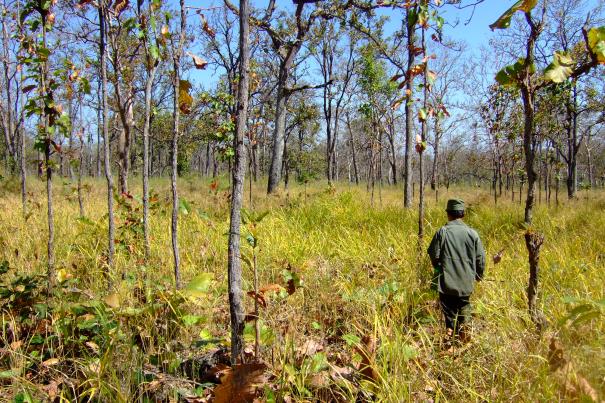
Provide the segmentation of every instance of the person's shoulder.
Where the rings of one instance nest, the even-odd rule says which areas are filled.
[[[480,238],[479,234],[477,230],[467,225],[467,229],[469,233],[473,238],[478,239]]]

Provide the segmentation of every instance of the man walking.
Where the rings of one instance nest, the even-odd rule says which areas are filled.
[[[474,288],[474,282],[482,279],[485,267],[485,251],[477,232],[462,221],[465,211],[464,201],[459,199],[450,199],[447,203],[446,211],[448,218],[448,223],[440,228],[434,236],[428,249],[428,253],[437,275],[437,289],[439,293],[440,305],[445,317],[447,336],[449,340],[456,335],[462,343],[470,341],[470,336],[465,325],[470,321],[471,313],[471,305],[469,300]]]

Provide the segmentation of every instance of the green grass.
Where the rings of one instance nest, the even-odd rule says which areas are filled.
[[[381,401],[423,400],[448,401],[547,401],[568,399],[561,379],[551,373],[548,361],[549,338],[557,336],[574,368],[570,378],[581,375],[604,397],[605,389],[605,319],[603,303],[605,286],[605,192],[581,192],[577,201],[562,200],[559,206],[537,205],[533,227],[547,236],[541,254],[540,306],[551,324],[541,336],[536,335],[527,312],[525,293],[528,275],[527,255],[523,238],[523,207],[506,196],[495,205],[486,188],[442,188],[439,203],[428,190],[425,236],[422,257],[417,254],[417,212],[403,209],[401,187],[383,187],[381,202],[376,196],[373,209],[364,188],[341,184],[332,189],[321,183],[267,197],[260,182],[254,189],[254,210],[270,212],[256,227],[261,285],[276,283],[284,285],[288,267],[304,281],[301,288],[291,295],[272,296],[262,313],[263,334],[262,356],[275,376],[271,383],[278,400],[288,395],[296,401],[325,400],[337,393],[344,400],[355,400],[361,388]],[[120,307],[107,311],[111,317],[103,334],[101,352],[76,355],[72,364],[63,364],[69,354],[53,341],[41,356],[60,358],[60,368],[79,368],[70,376],[80,382],[77,393],[87,393],[102,401],[131,401],[142,398],[144,387],[153,381],[137,379],[137,369],[153,364],[155,355],[167,361],[159,366],[169,373],[188,357],[203,353],[200,341],[211,339],[214,344],[228,344],[227,266],[228,184],[224,178],[215,194],[206,180],[189,179],[179,182],[180,194],[189,208],[181,210],[178,233],[185,284],[201,273],[211,273],[214,280],[204,297],[173,304],[169,182],[155,178],[151,184],[159,199],[151,220],[152,258],[146,267],[142,267],[143,245],[139,235],[129,231],[116,231],[125,246],[118,248],[113,276],[120,298]],[[463,352],[445,356],[440,349],[443,322],[428,283],[431,271],[425,251],[433,232],[445,222],[444,207],[447,197],[462,197],[471,208],[466,221],[480,233],[489,257],[505,248],[501,264],[487,266],[485,281],[478,285],[472,299],[475,311],[473,341]],[[102,181],[90,181],[85,200],[86,220],[78,219],[78,206],[70,183],[55,182],[57,269],[74,278],[69,281],[95,300],[107,295],[103,258],[106,247],[105,186]],[[33,178],[28,203],[30,216],[24,221],[15,185],[5,183],[0,201],[0,260],[7,260],[16,273],[44,273],[46,265],[46,218],[44,185]],[[20,375],[11,382],[4,381],[0,395],[10,398],[26,390],[39,397],[49,393],[40,386],[49,380],[39,368],[33,377],[27,375],[32,348],[14,348],[0,341],[5,353],[0,359],[1,371],[14,369]],[[329,375],[331,371],[355,366],[361,359],[354,346],[364,336],[377,338],[377,350],[373,364],[379,375],[376,385],[355,377],[353,381]],[[152,301],[171,307],[143,312],[132,291],[137,287],[146,288]],[[299,350],[310,339],[324,346],[321,352],[306,358]],[[593,314],[582,321],[564,320],[576,307]],[[252,290],[252,272],[244,265],[245,291]],[[134,196],[141,193],[137,178],[130,179]],[[137,332],[144,341],[142,348],[132,341]],[[116,225],[122,226],[125,213],[122,208]],[[245,254],[251,255],[251,248],[243,241]],[[253,301],[247,297],[246,304],[251,312]],[[53,300],[50,305],[60,306],[63,301]],[[250,209],[247,189],[244,204]],[[120,273],[126,273],[126,281],[119,281]],[[173,395],[180,389],[173,385]]]

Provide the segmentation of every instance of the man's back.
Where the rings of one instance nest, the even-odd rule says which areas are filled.
[[[475,280],[480,280],[483,275],[485,264],[485,253],[480,239],[476,231],[469,227],[463,221],[458,219],[450,221],[435,234],[428,251],[433,265],[439,272],[438,290],[441,294],[460,296],[468,296],[473,292]]]

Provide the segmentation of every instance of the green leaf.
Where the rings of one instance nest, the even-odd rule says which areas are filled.
[[[204,321],[204,319],[206,318],[195,315],[187,314],[189,315],[184,315],[182,318],[183,323],[187,326],[193,326],[198,324]]]
[[[591,52],[596,55],[597,60],[599,64],[605,64],[605,26],[595,28],[591,28],[588,33],[588,45]]]
[[[489,26],[492,31],[496,29],[505,29],[509,27],[514,13],[518,11],[529,12],[536,6],[538,0],[519,0],[510,8],[501,15],[494,23]]]
[[[427,120],[427,112],[425,108],[420,108],[418,112],[418,120],[422,122]]]
[[[11,379],[17,377],[18,377],[19,374],[16,371],[12,370],[8,370],[6,371],[0,371],[0,379]]]
[[[556,51],[553,56],[553,60],[544,71],[544,78],[549,81],[556,83],[560,83],[565,81],[572,74],[573,68],[575,64],[573,59],[567,52],[561,51]]]
[[[345,334],[347,335],[342,336],[342,338],[349,346],[353,346],[359,344],[361,341],[361,337],[360,339],[357,335],[351,334]]]
[[[325,353],[321,352],[317,352],[319,353],[314,354],[311,359],[310,368],[309,368],[311,373],[317,373],[329,367],[328,366],[328,361]]]
[[[8,261],[5,260],[0,263],[0,275],[5,274],[10,269]]]
[[[179,212],[184,215],[188,215],[191,210],[191,207],[188,201],[184,199],[180,199],[179,202]]]
[[[153,59],[155,60],[159,60],[160,58],[160,53],[159,48],[155,45],[151,45],[149,49],[150,54]]]
[[[183,293],[189,296],[196,297],[200,297],[205,296],[209,289],[212,283],[214,278],[212,273],[202,273],[193,279],[192,279],[188,285],[183,289]]]
[[[413,359],[417,357],[418,353],[417,349],[414,346],[406,344],[401,349],[403,356],[404,360],[409,360]]]
[[[505,67],[497,73],[495,78],[498,83],[503,86],[517,87],[518,83],[521,79],[524,71],[525,59],[523,58],[519,58],[516,63]],[[529,70],[530,74],[535,72],[535,65],[529,65]]]

